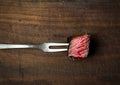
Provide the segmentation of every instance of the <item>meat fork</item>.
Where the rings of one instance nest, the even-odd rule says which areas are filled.
[[[40,49],[44,52],[58,52],[67,51],[68,49],[69,43],[44,43],[39,45],[34,45],[20,44],[0,44],[0,49],[10,49],[23,48],[35,48]],[[64,46],[67,48],[58,48],[60,49],[56,48],[49,48],[52,47],[57,47],[55,46],[59,47]]]

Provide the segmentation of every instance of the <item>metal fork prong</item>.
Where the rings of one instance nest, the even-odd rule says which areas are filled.
[[[49,43],[49,46],[68,46],[70,44],[68,43]]]
[[[65,48],[67,49],[49,49],[48,52],[58,52],[67,51],[69,49]]]
[[[61,46],[68,46],[70,44],[68,43],[45,43],[43,44],[42,45],[42,50],[45,52],[56,52],[67,51],[68,50],[67,47],[65,48],[59,48],[61,49],[57,48],[49,48],[52,47],[59,46],[57,47]]]

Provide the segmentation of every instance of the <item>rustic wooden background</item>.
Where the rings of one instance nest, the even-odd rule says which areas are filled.
[[[119,85],[120,83],[120,25],[120,0],[0,0],[0,43],[10,43],[33,44],[38,44],[44,42],[67,42],[67,37],[75,35],[79,35],[87,33],[91,34],[91,44],[89,58],[74,62],[67,57],[67,52],[55,53],[44,53],[39,50],[35,49],[24,49],[4,50],[0,50],[0,85],[67,85],[91,85],[89,84],[98,85]]]

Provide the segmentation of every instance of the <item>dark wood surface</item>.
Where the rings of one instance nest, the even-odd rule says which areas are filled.
[[[75,61],[70,60],[67,56],[67,52],[55,53],[43,53],[42,51],[35,49],[24,49],[4,50],[0,50],[0,85],[119,85],[120,83],[120,25],[120,0],[0,0],[0,43],[10,43],[33,44],[38,44],[44,42],[67,42],[67,37],[75,35],[79,35],[88,33],[91,34],[91,40],[90,53],[88,58],[83,60]]]

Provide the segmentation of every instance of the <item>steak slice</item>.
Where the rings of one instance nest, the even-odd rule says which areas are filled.
[[[86,58],[87,57],[89,52],[89,48],[90,36],[88,35],[84,35],[82,36],[78,36],[74,37],[71,39],[68,51],[68,56],[74,59]]]

